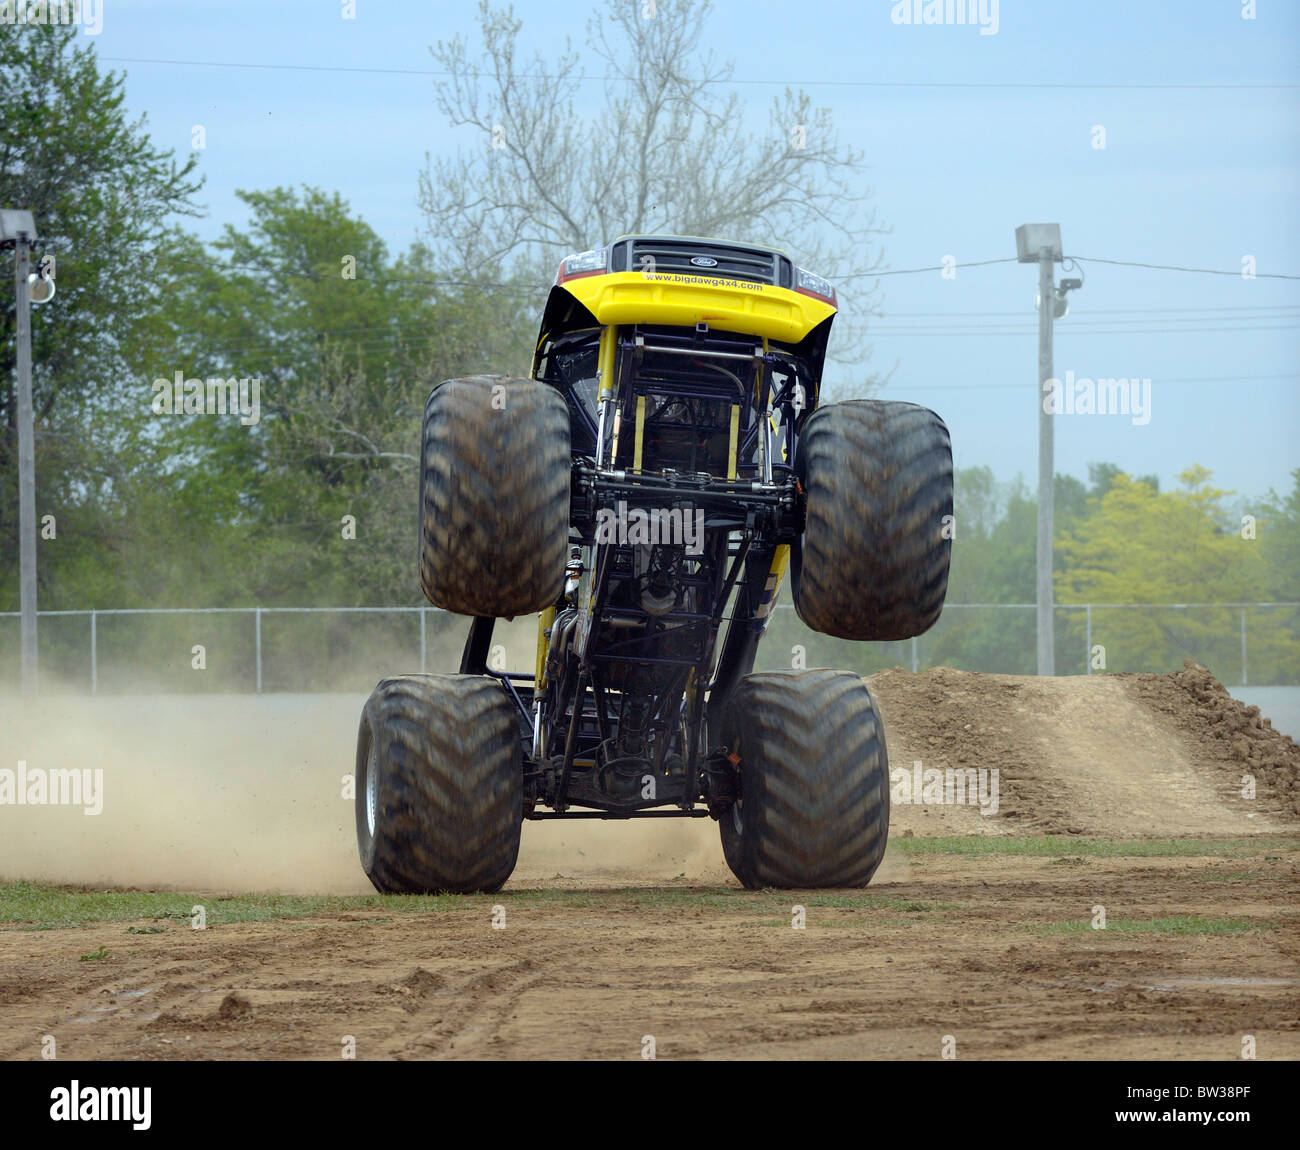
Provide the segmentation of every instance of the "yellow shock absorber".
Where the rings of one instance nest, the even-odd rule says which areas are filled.
[[[553,606],[544,610],[539,615],[535,675],[535,688],[539,691],[545,684],[545,671],[549,642],[546,632],[553,624],[557,610]]]
[[[729,448],[727,478],[736,479],[737,469],[738,434],[740,413],[739,405],[732,404],[730,410]]]
[[[598,378],[597,408],[598,413],[604,410],[606,402],[612,399],[615,384],[614,375],[615,353],[618,328],[614,325],[609,325],[602,330],[598,353]],[[600,444],[602,456],[607,449],[610,442],[612,429],[608,426],[603,427],[604,439]],[[603,466],[603,459],[596,459],[597,466]]]
[[[642,465],[644,424],[645,420],[646,397],[643,393],[637,397],[635,423],[633,468],[637,471],[641,471]]]
[[[598,400],[608,398],[612,395],[616,344],[618,327],[613,324],[604,328],[600,338],[598,357],[598,366],[600,378]]]
[[[770,624],[782,582],[788,566],[790,555],[790,546],[782,543],[775,550],[758,608],[755,613],[754,626],[760,635],[764,633]]]

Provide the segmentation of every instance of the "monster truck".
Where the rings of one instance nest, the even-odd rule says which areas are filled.
[[[949,567],[952,466],[949,432],[936,414],[918,405],[867,399],[819,405],[821,373],[837,300],[833,287],[776,249],[689,237],[633,234],[563,260],[547,301],[529,379],[490,376],[449,380],[433,389],[423,412],[419,568],[422,591],[433,606],[471,617],[458,673],[396,676],[380,682],[364,706],[357,747],[356,824],[362,867],[380,892],[488,892],[503,886],[515,866],[525,819],[711,816],[719,822],[725,861],[748,889],[866,886],[886,850],[889,778],[883,727],[871,694],[859,675],[828,669],[753,672],[756,653],[787,573],[797,614],[812,630],[848,640],[899,640],[922,634],[941,614]],[[527,674],[488,667],[494,621],[539,612],[535,667]]]

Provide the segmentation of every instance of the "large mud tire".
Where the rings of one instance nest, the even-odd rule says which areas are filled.
[[[460,615],[508,617],[544,610],[560,596],[567,556],[571,473],[569,420],[565,401],[556,389],[539,381],[488,376],[449,380],[432,389],[423,416],[420,498],[420,582],[429,603]]]
[[[719,820],[725,859],[737,878],[748,888],[825,888],[866,886],[886,851],[889,816],[889,777],[884,734],[870,691],[860,677],[840,670],[751,673],[740,682],[724,713],[723,739],[740,758],[740,800]]]
[[[815,631],[849,640],[901,640],[922,634],[938,620],[946,593],[953,524],[953,466],[949,432],[940,417],[928,409],[908,403],[872,400],[856,400],[819,408],[808,419],[800,440],[798,471],[807,492],[806,528],[793,553],[792,581],[795,606],[800,618]]]
[[[362,867],[381,893],[492,892],[502,887],[517,861],[522,825],[522,748],[515,709],[498,682],[487,675],[399,676],[381,681],[367,700],[359,727],[355,781],[357,838]]]

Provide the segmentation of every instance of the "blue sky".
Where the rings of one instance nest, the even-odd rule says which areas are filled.
[[[1011,257],[1016,224],[1059,220],[1067,254],[1235,271],[1249,254],[1260,272],[1300,273],[1300,4],[1259,0],[1253,20],[1242,19],[1242,0],[1058,3],[1000,0],[996,34],[982,36],[978,27],[899,25],[890,0],[717,1],[705,45],[734,62],[736,80],[790,82],[831,108],[842,141],[865,151],[890,269]],[[188,151],[193,124],[206,128],[204,237],[246,218],[233,190],[307,183],[338,191],[398,251],[418,233],[416,188],[425,153],[450,154],[462,143],[436,113],[432,76],[228,67],[237,64],[433,70],[428,44],[474,30],[473,4],[411,0],[355,0],[355,19],[344,20],[342,0],[105,0],[103,31],[92,39],[100,55],[127,73],[128,101],[158,143]],[[1289,488],[1300,447],[1300,281],[1180,273],[1084,263],[1085,284],[1056,328],[1056,375],[1151,378],[1152,419],[1140,427],[1124,416],[1063,416],[1056,420],[1056,470],[1084,477],[1088,461],[1107,460],[1171,486],[1178,471],[1195,462],[1213,469],[1217,483],[1248,496]],[[882,278],[885,315],[875,323],[874,366],[895,369],[884,395],[928,404],[949,421],[958,466],[990,465],[1000,478],[1036,475],[1036,268],[1011,264]],[[521,0],[524,44],[545,54],[582,35],[589,7]],[[738,84],[756,128],[780,83]],[[1105,128],[1106,149],[1093,148],[1093,125]]]

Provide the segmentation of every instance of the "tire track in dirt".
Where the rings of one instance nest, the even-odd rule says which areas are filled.
[[[398,985],[411,989],[417,996],[407,1007],[419,1035],[394,1049],[390,1055],[399,1058],[442,1058],[508,1057],[503,1034],[523,997],[547,981],[531,958],[502,962],[456,981],[418,967]]]

